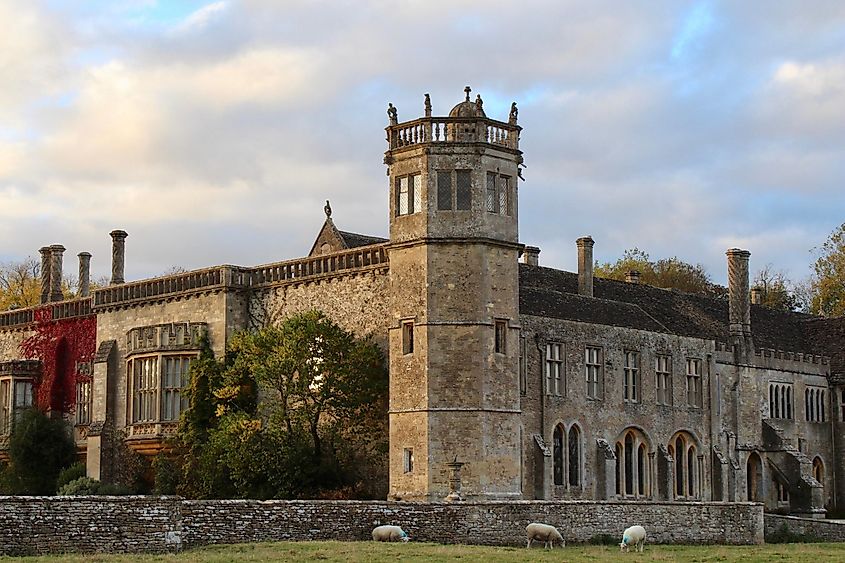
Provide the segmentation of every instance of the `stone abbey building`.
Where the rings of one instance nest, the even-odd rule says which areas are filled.
[[[770,509],[814,516],[845,505],[845,320],[774,311],[757,304],[749,283],[749,251],[728,249],[729,300],[646,287],[633,272],[626,283],[593,277],[592,238],[577,239],[578,273],[539,266],[539,249],[519,242],[518,203],[521,156],[516,104],[506,122],[487,118],[480,99],[467,96],[445,117],[433,117],[427,95],[424,117],[400,123],[391,105],[387,133],[389,240],[337,230],[327,204],[325,221],[307,257],[253,267],[226,265],[139,281],[123,280],[125,231],[113,231],[112,283],[88,292],[88,253],[80,254],[80,298],[61,300],[62,246],[43,247],[42,306],[0,313],[0,429],[7,436],[16,410],[36,401],[70,417],[90,477],[109,478],[104,445],[111,427],[125,430],[129,446],[148,455],[158,451],[186,406],[181,390],[204,333],[219,356],[233,333],[316,307],[358,334],[373,333],[389,357],[389,498],[407,500],[442,500],[449,492],[450,462],[462,461],[462,494],[467,499],[761,500]]]

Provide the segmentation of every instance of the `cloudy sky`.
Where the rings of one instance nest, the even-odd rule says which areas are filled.
[[[806,275],[815,248],[845,219],[845,1],[667,1],[327,0],[98,0],[0,0],[0,262],[36,256],[38,247],[58,242],[66,246],[65,272],[75,271],[75,253],[90,250],[95,277],[109,271],[110,229],[127,230],[127,280],[154,276],[176,265],[192,269],[222,263],[252,265],[305,255],[323,221],[323,201],[330,198],[340,229],[385,236],[387,231],[387,184],[383,159],[387,102],[397,105],[401,121],[422,115],[423,93],[430,92],[435,114],[447,114],[468,84],[484,98],[487,116],[506,120],[510,101],[517,100],[527,169],[520,190],[521,240],[542,247],[541,264],[575,269],[575,238],[592,234],[598,260],[612,260],[634,245],[657,257],[674,256],[704,264],[717,282],[725,282],[725,249],[736,246],[752,250],[752,271],[768,263],[797,279]]]

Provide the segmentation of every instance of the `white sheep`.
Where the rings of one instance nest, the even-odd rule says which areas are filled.
[[[532,541],[536,540],[544,542],[544,546],[553,549],[555,542],[561,543],[561,547],[565,547],[566,543],[559,531],[553,526],[540,523],[531,523],[526,527],[527,541],[527,548],[531,547]]]
[[[646,538],[646,531],[642,526],[637,525],[627,528],[623,533],[622,541],[620,544],[620,551],[628,552],[631,545],[635,545],[635,550],[641,552],[643,551]]]
[[[406,542],[410,539],[408,535],[401,527],[393,525],[382,525],[373,529],[372,534],[373,541],[390,542],[399,541]]]

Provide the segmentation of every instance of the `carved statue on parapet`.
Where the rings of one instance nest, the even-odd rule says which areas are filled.
[[[517,125],[518,117],[518,110],[516,102],[512,102],[509,117],[508,123],[511,125]]]
[[[483,102],[481,97],[480,94],[478,94],[475,101],[476,106],[478,113],[483,115]]]
[[[391,102],[388,105],[387,113],[389,120],[390,125],[398,125],[398,114],[397,110]]]
[[[432,116],[432,107],[429,93],[427,93],[426,92],[424,101],[425,117],[428,117],[427,118]]]

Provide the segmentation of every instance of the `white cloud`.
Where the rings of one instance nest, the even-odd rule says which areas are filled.
[[[176,31],[182,33],[189,32],[204,28],[209,22],[218,17],[229,8],[229,2],[220,0],[203,6],[190,14],[177,26]]]

